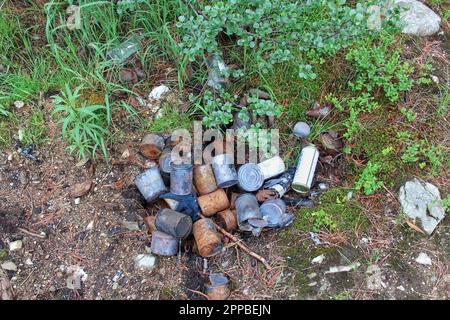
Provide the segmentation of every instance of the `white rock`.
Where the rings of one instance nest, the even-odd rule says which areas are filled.
[[[24,103],[23,101],[16,101],[15,100],[14,105],[17,109],[19,109],[23,108],[25,104]]]
[[[436,82],[434,83],[439,84],[440,82],[440,81],[438,77],[434,75],[430,75],[431,78],[433,82]]]
[[[22,240],[18,240],[16,241],[10,242],[9,245],[9,250],[12,251],[20,250],[22,248],[23,244]]]
[[[321,255],[320,255],[312,259],[312,264],[320,264],[324,261],[325,257],[323,254]]]
[[[396,288],[401,291],[405,291],[406,289],[401,285]]]
[[[169,92],[171,90],[166,86],[164,85],[160,85],[160,86],[153,88],[148,97],[153,100],[160,100],[163,96],[165,94]]]
[[[156,257],[150,254],[139,254],[134,258],[135,266],[136,268],[141,269],[151,270],[155,267],[156,261]]]
[[[344,266],[336,266],[330,267],[328,271],[325,271],[325,274],[334,273],[344,272],[348,272],[357,269],[361,264],[358,262],[352,264]]]
[[[74,203],[76,204],[74,205],[79,205],[81,203],[81,199],[79,198],[75,198]]]
[[[8,161],[12,161],[14,156],[13,153],[10,153],[7,158]]]
[[[92,222],[91,220],[87,226],[86,225],[86,230],[89,231],[93,229],[94,225],[94,220],[92,220]]]
[[[432,265],[432,263],[431,259],[426,253],[422,252],[421,252],[417,258],[414,260],[418,263],[424,265]]]
[[[424,231],[429,234],[432,234],[436,227],[444,217],[445,211],[438,188],[429,183],[424,182],[414,179],[407,182],[400,188],[399,197],[403,212],[409,217],[413,219],[420,219]]]
[[[432,10],[421,2],[416,0],[394,0],[394,3],[399,6],[400,6],[401,10],[400,18],[404,25],[402,32],[406,34],[418,36],[429,36],[434,34],[438,32],[440,28],[441,18]]]
[[[2,269],[9,271],[17,271],[17,267],[16,264],[11,261],[7,261],[5,262],[1,265]]]
[[[33,265],[33,263],[31,259],[29,258],[27,258],[25,262],[26,265],[31,266]]]

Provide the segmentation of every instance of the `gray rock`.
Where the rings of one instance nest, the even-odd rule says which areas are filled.
[[[401,10],[401,15],[400,13],[401,20],[404,24],[403,33],[411,35],[420,36],[429,36],[434,34],[438,32],[440,28],[441,18],[432,10],[421,2],[414,0],[394,0],[394,4],[400,6]]]
[[[139,254],[134,258],[135,266],[136,268],[141,269],[151,270],[155,267],[156,261],[156,257],[150,254]]]
[[[432,263],[431,259],[426,253],[422,252],[421,252],[417,258],[414,260],[418,263],[424,265],[432,265]]]
[[[5,262],[1,265],[1,266],[3,270],[10,271],[17,271],[17,267],[16,264],[11,261],[7,261]]]
[[[432,234],[436,227],[444,217],[445,211],[438,188],[429,183],[424,182],[414,179],[407,182],[400,188],[399,197],[403,212],[412,219],[420,219],[424,231],[429,234]]]
[[[293,134],[298,137],[301,138],[305,138],[310,135],[311,131],[311,129],[309,125],[307,123],[303,122],[297,122],[294,127],[293,130]]]
[[[366,280],[367,288],[370,290],[379,290],[386,286],[386,285],[383,281],[382,273],[381,270],[378,265],[372,264],[374,265],[369,265],[366,271],[367,276]]]
[[[10,242],[9,245],[9,250],[12,251],[20,250],[21,249],[23,245],[22,240],[18,240],[16,241]]]
[[[124,227],[130,231],[138,231],[140,230],[139,225],[137,222],[127,221],[126,220],[122,222],[123,227]]]

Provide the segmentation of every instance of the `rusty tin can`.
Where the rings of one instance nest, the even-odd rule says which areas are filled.
[[[222,239],[215,226],[211,219],[204,218],[195,222],[193,226],[193,232],[199,254],[203,257],[210,257],[220,253],[223,247]]]
[[[178,239],[172,236],[157,230],[152,231],[151,247],[150,248],[152,253],[159,255],[166,256],[173,256],[178,253],[179,241]]]
[[[277,227],[279,226],[283,216],[286,212],[286,205],[284,201],[280,199],[270,199],[272,200],[268,200],[261,205],[260,210],[263,217],[263,219],[267,221],[269,227]]]
[[[257,199],[255,195],[248,193],[239,196],[236,201],[236,207],[237,219],[238,225],[240,229],[246,231],[250,231],[248,227],[249,220],[256,222],[256,220],[262,220],[262,217]]]
[[[292,184],[292,189],[300,193],[306,193],[310,190],[314,176],[319,156],[319,152],[315,145],[310,144],[306,146],[302,149],[294,177]]]
[[[186,238],[191,233],[192,229],[192,220],[189,216],[173,210],[164,208],[158,211],[156,218],[155,225],[158,230],[168,234],[176,238]]]
[[[156,219],[155,216],[146,216],[144,219],[144,223],[145,223],[150,233],[157,229],[155,223]]]
[[[235,230],[237,227],[237,221],[236,210],[233,210],[227,209],[218,213],[218,220],[220,224],[225,230],[229,232]]]
[[[197,198],[199,206],[202,212],[205,216],[209,217],[219,212],[229,208],[230,204],[226,193],[223,189],[219,189],[209,194],[204,195]]]
[[[227,188],[237,184],[238,180],[236,169],[234,163],[233,155],[227,154],[216,155],[212,160],[212,166],[216,181],[219,188]]]
[[[151,134],[147,134],[143,139],[140,145],[140,150],[141,154],[150,159],[155,160],[159,158],[165,145],[165,141],[163,137],[159,135]]]
[[[229,281],[227,277],[220,273],[211,273],[210,278],[209,276],[210,284],[205,285],[206,293],[209,299],[212,300],[224,300],[228,298],[231,292],[229,286]]]
[[[200,195],[205,195],[213,192],[218,189],[212,167],[209,163],[205,165],[194,166],[193,172],[194,180],[197,191]]]
[[[136,177],[134,181],[138,189],[143,196],[147,202],[151,202],[158,198],[162,194],[167,191],[167,189],[161,176],[160,172],[157,167],[151,167]]]
[[[179,164],[171,163],[170,184],[170,189],[171,193],[178,195],[188,195],[192,193],[193,181],[193,164]]]

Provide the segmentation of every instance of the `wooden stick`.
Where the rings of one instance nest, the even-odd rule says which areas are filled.
[[[248,247],[244,245],[240,239],[232,235],[216,224],[214,223],[217,229],[223,234],[236,243],[236,245],[246,253],[259,261],[269,270],[273,269],[272,268],[268,263],[266,259],[257,254],[249,249]]]
[[[18,230],[30,236],[37,237],[42,239],[46,239],[46,235],[39,234],[35,233],[23,228],[19,227],[18,226]]]

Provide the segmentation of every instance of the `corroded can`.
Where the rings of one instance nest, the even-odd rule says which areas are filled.
[[[150,248],[152,253],[159,255],[166,256],[173,256],[178,253],[179,241],[178,239],[172,236],[157,230],[152,231],[151,247]]]
[[[228,298],[231,292],[229,286],[229,281],[227,277],[222,274],[218,273],[212,273],[209,278],[210,280],[210,284],[205,285],[206,293],[209,299],[212,300],[224,300]]]
[[[212,160],[212,166],[216,181],[219,188],[227,188],[237,184],[238,181],[236,169],[235,168],[233,156],[229,154],[223,154],[215,156]]]
[[[279,156],[275,156],[262,162],[258,164],[249,163],[244,165],[239,168],[238,175],[238,179],[239,185],[242,189],[246,191],[251,192],[258,190],[263,186],[265,180],[266,180],[279,175],[285,171],[286,169],[284,162]]]
[[[233,210],[227,209],[218,213],[218,219],[219,223],[226,231],[230,232],[236,229],[237,227],[237,221],[236,210]]]
[[[254,221],[258,220],[262,220],[262,217],[257,199],[255,195],[248,193],[239,196],[236,200],[236,205],[237,221],[240,229],[244,231],[252,231],[248,227],[249,220]]]
[[[319,156],[319,151],[314,145],[310,144],[303,148],[301,152],[299,160],[294,177],[292,184],[292,189],[300,193],[305,193],[309,191],[311,187],[315,172]]]
[[[232,209],[232,210],[236,208],[235,203],[236,205],[236,200],[239,195],[238,193],[232,192],[230,198],[230,209]]]
[[[201,195],[205,195],[213,192],[218,189],[216,182],[213,170],[211,164],[201,165],[195,166],[193,172],[195,185],[197,192]]]
[[[144,223],[145,223],[150,233],[157,229],[155,223],[156,219],[155,216],[146,216],[144,219]]]
[[[140,150],[141,154],[150,159],[155,160],[159,158],[165,145],[165,141],[163,137],[159,135],[151,134],[147,134],[143,139],[140,146]]]
[[[188,195],[192,193],[193,179],[193,164],[176,164],[172,162],[171,164],[170,183],[170,192],[177,195]]]
[[[167,190],[161,175],[157,167],[151,167],[139,175],[135,179],[135,183],[138,189],[143,196],[147,202],[151,202],[158,198],[162,194],[166,192]]]
[[[169,148],[164,148],[158,162],[159,162],[159,166],[163,180],[168,185],[170,184],[170,180],[171,162],[171,151],[173,151]]]
[[[267,221],[269,227],[277,227],[280,225],[283,216],[286,212],[286,205],[284,201],[280,199],[272,199],[266,201],[261,205],[260,209],[263,219]]]
[[[222,239],[215,226],[211,219],[206,218],[202,218],[195,222],[193,226],[193,232],[199,254],[203,257],[210,257],[220,253],[223,247]]]
[[[219,212],[229,208],[230,204],[226,193],[223,189],[219,189],[209,194],[198,197],[198,203],[203,215],[209,217]]]
[[[164,208],[158,211],[156,218],[155,225],[158,230],[168,234],[176,238],[185,238],[191,233],[192,229],[192,220],[189,216],[173,210]]]

